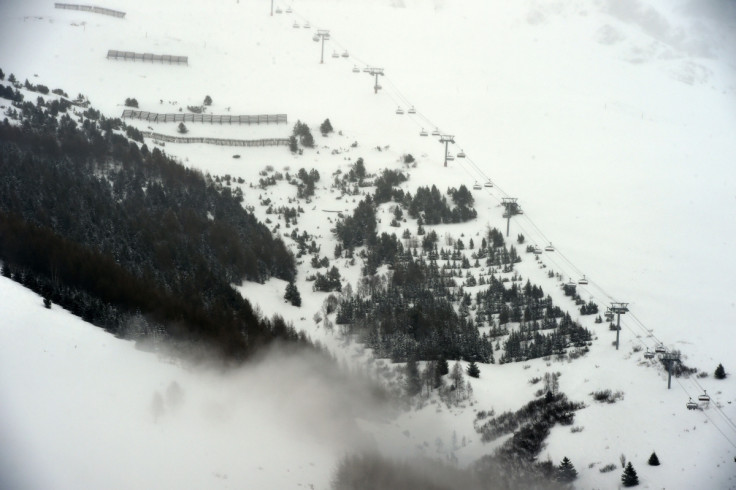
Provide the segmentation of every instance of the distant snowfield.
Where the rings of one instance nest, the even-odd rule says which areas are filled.
[[[298,118],[311,125],[319,148],[294,157],[283,148],[232,148],[167,143],[163,149],[187,165],[217,175],[230,174],[254,184],[266,164],[279,171],[318,168],[322,187],[299,226],[319,236],[322,254],[332,258],[331,220],[354,204],[326,191],[333,172],[363,156],[369,171],[398,167],[402,154],[412,153],[419,161],[405,189],[435,183],[442,189],[492,178],[497,187],[475,194],[478,222],[436,230],[473,237],[487,225],[505,227],[497,199],[517,196],[525,213],[511,222],[511,236],[522,233],[539,246],[551,241],[559,251],[542,256],[547,267],[575,280],[583,273],[593,281],[582,292],[604,306],[612,300],[630,302],[631,314],[623,317],[622,349],[610,348],[611,332],[601,330],[590,354],[572,364],[482,366],[482,379],[473,383],[479,409],[512,410],[529,400],[536,388],[525,381],[548,371],[561,371],[560,388],[571,398],[592,404],[575,417],[583,433],[555,427],[543,456],[571,458],[580,473],[580,488],[615,486],[621,470],[601,475],[597,469],[626,453],[649,488],[734,488],[734,450],[703,415],[707,414],[736,442],[736,434],[712,407],[703,413],[684,410],[687,395],[677,384],[667,392],[662,368],[648,367],[630,349],[641,342],[653,349],[647,328],[670,348],[681,349],[687,364],[712,373],[719,361],[736,373],[731,327],[736,323],[736,221],[736,137],[736,14],[725,2],[608,0],[600,1],[308,0],[293,2],[294,13],[268,16],[268,2],[205,1],[141,0],[96,3],[128,12],[125,19],[54,9],[53,2],[12,0],[0,4],[0,46],[0,67],[8,75],[89,96],[93,106],[110,116],[120,116],[125,98],[136,97],[143,111],[174,112],[212,96],[214,114],[288,113],[289,125],[221,127],[190,123],[188,135],[246,139],[287,136]],[[11,472],[31,488],[103,487],[115,478],[122,488],[243,486],[269,488],[327,486],[335,460],[355,439],[322,445],[312,432],[297,440],[268,405],[253,407],[236,380],[223,381],[167,364],[55,310],[40,308],[40,299],[3,279],[0,283],[0,436],[15,443],[0,445]],[[427,442],[427,452],[468,463],[488,452],[472,431],[473,409],[442,411],[433,406],[401,416],[394,427],[359,422],[381,448],[399,453]],[[245,284],[240,289],[268,315],[278,311],[352,364],[361,364],[366,356],[311,320],[323,301],[300,272],[301,309],[282,305],[283,283]],[[181,410],[152,421],[150,406],[154,391],[164,393],[170,381],[178,381],[188,398]],[[189,67],[105,60],[107,49],[189,56]],[[440,144],[417,133],[437,127],[451,135],[471,159],[442,165]],[[243,188],[259,219],[267,218],[258,195],[285,205],[295,190],[283,183],[266,191]],[[734,376],[723,382],[698,380],[736,421]],[[544,287],[563,308],[570,308],[555,286],[527,255],[520,272]],[[625,391],[625,399],[614,405],[594,405],[587,393],[606,388]],[[384,67],[383,90],[374,96],[372,78],[351,68]],[[316,28],[330,29],[333,39],[325,44],[325,64],[319,65],[320,47],[310,39]],[[176,127],[131,120],[139,128],[176,135]],[[319,138],[317,127],[328,116],[339,135]],[[417,116],[393,114],[398,106],[416,106]],[[663,467],[645,466],[652,449],[657,451]],[[448,452],[453,432],[468,445]],[[682,386],[693,396],[699,387],[686,379]],[[354,284],[359,272],[354,268],[342,274]],[[394,232],[385,213],[380,230]]]

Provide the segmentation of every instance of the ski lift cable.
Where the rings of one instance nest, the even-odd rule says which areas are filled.
[[[702,412],[705,417],[710,421],[711,425],[717,429],[721,434],[729,443],[735,450],[736,448],[736,443],[733,442],[726,434],[715,422],[708,414],[704,409]],[[677,382],[681,385],[681,383],[677,379],[676,377]],[[687,393],[687,391],[682,387],[685,392]]]
[[[736,431],[736,425],[722,410],[718,405],[714,403],[714,406],[716,409],[726,421],[730,428]],[[690,381],[698,387],[700,391],[706,392],[704,387],[698,382],[696,378],[692,377],[694,378],[690,378]]]
[[[389,76],[384,76],[385,81],[386,80],[388,84],[392,86],[394,90],[407,104],[408,105],[413,105],[411,104],[410,104],[410,100],[404,95],[398,87],[392,80]]]

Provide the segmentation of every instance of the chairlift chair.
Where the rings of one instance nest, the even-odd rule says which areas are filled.
[[[578,284],[585,285],[589,284],[588,283],[588,280],[586,278],[584,274],[583,276],[578,282]]]
[[[289,7],[286,9],[286,13],[290,13],[288,14],[292,13],[292,9],[293,8]]]
[[[428,132],[423,128],[422,129],[420,132],[420,136],[424,137],[428,136]]]
[[[404,110],[399,106],[396,111],[397,116],[398,115],[402,115],[404,114]]]
[[[488,188],[492,188],[493,186],[492,182],[489,179],[488,181],[484,183],[484,187]]]
[[[698,408],[698,404],[691,399],[693,398],[690,398],[688,402],[686,404],[687,409],[689,410],[693,410]]]
[[[476,190],[481,190],[482,188],[482,186],[477,182],[475,182],[474,186],[473,184],[473,189]],[[459,155],[458,156],[459,158]]]
[[[457,154],[457,158],[466,158],[466,155],[462,149]]]
[[[440,136],[440,132],[439,129],[434,129],[436,130],[433,130],[431,134],[433,135],[431,136]]]
[[[281,8],[279,7],[277,7],[275,11],[276,14],[281,14],[282,12]]]
[[[541,255],[543,253],[542,249],[538,247],[534,247],[534,249],[533,253],[536,255]]]
[[[319,37],[319,36],[315,34],[312,39],[314,40],[312,41],[318,42],[320,38]]]
[[[608,308],[604,315],[606,320],[606,321],[611,322],[613,319],[614,314],[613,313],[610,309],[611,308]]]
[[[549,245],[545,247],[545,251],[552,252],[555,250],[551,243]]]
[[[704,393],[701,395],[699,395],[698,400],[702,402],[708,402],[712,399],[710,397],[704,389]]]
[[[416,111],[413,105],[409,108],[408,113],[411,114],[416,114]]]
[[[666,348],[661,344],[655,348],[655,352],[659,354],[663,354],[666,353]]]
[[[295,29],[300,27],[300,24],[299,26],[298,22],[295,21],[293,24],[293,28],[295,28]]]
[[[354,68],[352,70],[353,73],[359,73],[360,71],[360,69],[356,66],[354,66]]]
[[[644,357],[647,359],[652,359],[655,357],[655,353],[651,351],[647,350],[644,354]]]
[[[308,29],[312,28],[311,27],[309,22],[308,22],[303,25],[303,28]]]
[[[451,154],[447,154],[446,156],[446,160],[449,161],[454,161],[455,157]]]
[[[347,50],[344,50],[342,54],[340,55],[344,58],[350,57],[349,56],[349,54]]]
[[[332,57],[334,58],[338,58],[341,56],[335,51],[333,51]]]

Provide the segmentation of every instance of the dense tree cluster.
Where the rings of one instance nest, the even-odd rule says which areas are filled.
[[[299,121],[297,121],[294,126],[292,135],[297,139],[298,139],[300,144],[305,147],[310,148],[314,147],[314,140],[308,125]]]
[[[353,214],[338,222],[335,227],[335,233],[342,244],[343,248],[350,249],[361,246],[375,243],[377,224],[373,200],[369,194],[365,199],[361,200],[353,211]]]
[[[338,307],[336,323],[348,325],[351,332],[358,334],[368,346],[374,349],[379,357],[389,357],[396,361],[405,361],[412,358],[428,360],[447,359],[463,359],[488,363],[493,361],[493,351],[491,342],[487,335],[481,335],[473,321],[457,314],[449,297],[453,294],[446,286],[451,284],[441,277],[438,269],[422,261],[414,261],[410,255],[404,254],[395,264],[391,282],[386,288],[372,287],[365,296],[360,294],[342,298]]]
[[[457,203],[452,209],[450,207],[445,196],[444,197],[434,184],[431,188],[427,187],[419,187],[413,197],[407,196],[409,215],[413,218],[417,218],[421,215],[425,224],[430,225],[444,223],[458,223],[477,218],[477,211],[472,208],[473,199],[466,187],[462,185],[459,190],[455,190],[451,189],[453,196],[457,196]]]
[[[0,123],[0,165],[4,177],[0,183],[0,258],[11,276],[81,316],[124,337],[136,317],[153,326],[147,329],[181,340],[207,340],[233,355],[243,355],[251,348],[276,337],[299,338],[282,320],[267,321],[256,317],[249,304],[229,284],[246,279],[261,281],[273,275],[291,282],[295,274],[294,259],[281,241],[240,206],[229,189],[195,171],[182,167],[157,149],[150,152],[113,131],[122,128],[120,121],[107,119],[90,109],[80,125],[62,109],[41,104],[18,103],[20,126]]]
[[[298,198],[307,198],[314,195],[315,185],[320,179],[320,173],[315,169],[311,169],[308,173],[304,168],[300,168],[296,176],[301,180],[301,184],[298,184]]]

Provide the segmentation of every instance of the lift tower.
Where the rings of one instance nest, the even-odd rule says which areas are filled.
[[[375,76],[374,89],[374,94],[376,94],[381,87],[378,82],[379,75],[384,77],[384,69],[376,67],[366,67],[363,71],[370,74],[371,76]]]
[[[675,362],[680,362],[680,354],[670,352],[666,352],[662,355],[661,359],[665,362],[667,366],[668,376],[668,389],[671,389],[672,365]]]
[[[627,303],[615,302],[611,304],[609,310],[611,314],[617,314],[616,343],[616,350],[620,349],[619,348],[620,324],[620,318],[621,314],[625,314],[628,310]]]
[[[444,143],[445,145],[444,160],[444,167],[447,167],[448,155],[448,144],[451,143],[455,143],[453,135],[448,135],[442,134],[444,135],[440,135],[440,143]]]
[[[317,38],[321,38],[321,59],[320,63],[323,64],[324,60],[324,43],[326,39],[330,39],[330,37],[329,30],[325,30],[319,29],[315,35],[315,40],[317,40]]]
[[[506,198],[502,198],[502,204],[505,208],[506,212],[505,213],[507,220],[507,231],[506,236],[509,237],[510,224],[510,220],[511,216],[515,214],[518,207],[517,198],[512,198],[508,197]]]

